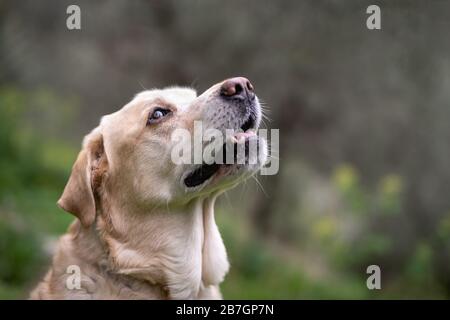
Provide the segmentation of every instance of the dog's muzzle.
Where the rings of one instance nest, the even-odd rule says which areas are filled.
[[[254,91],[253,86],[248,79],[241,77],[236,77],[224,81],[220,87],[217,98],[217,105],[214,106],[213,116],[206,119],[212,128],[220,130],[226,136],[226,130],[233,130],[234,134],[230,137],[226,137],[226,141],[223,145],[222,150],[222,154],[217,155],[216,159],[221,159],[220,163],[217,161],[211,164],[204,163],[198,166],[184,178],[184,185],[189,188],[193,188],[203,184],[212,177],[223,167],[237,166],[238,158],[240,156],[237,151],[238,144],[243,144],[245,153],[243,161],[241,156],[240,164],[242,167],[250,163],[249,159],[255,156],[250,154],[250,150],[249,146],[251,141],[259,146],[258,136],[256,134],[259,124],[261,112],[259,103]],[[230,164],[229,159],[226,159],[226,155],[232,153],[234,163]]]

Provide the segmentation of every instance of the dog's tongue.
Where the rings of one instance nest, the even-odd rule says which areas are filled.
[[[234,134],[231,138],[232,142],[236,143],[240,143],[245,142],[246,139],[256,135],[256,133],[255,132],[251,130],[247,130],[246,132],[238,132]]]

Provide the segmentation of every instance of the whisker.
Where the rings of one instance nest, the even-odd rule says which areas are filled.
[[[261,113],[262,118],[268,121],[268,122],[272,122],[273,120],[269,117],[263,113]]]
[[[264,118],[261,118],[261,123],[262,123],[264,128],[267,129],[268,129],[268,126]]]
[[[138,80],[137,79],[138,84],[142,87],[143,90],[149,90],[145,87],[144,87],[142,83]]]
[[[166,200],[166,205],[168,213],[170,214],[169,201],[170,200]]]
[[[190,87],[195,89],[197,92],[197,88],[198,78],[196,78],[191,82]]]
[[[229,194],[227,190],[225,193],[225,196],[227,200],[229,206],[233,212],[235,211],[232,203],[229,197]]]
[[[261,190],[266,197],[269,198],[269,197],[265,190],[264,189],[263,185],[260,182],[254,174],[252,177],[256,183],[261,189]]]

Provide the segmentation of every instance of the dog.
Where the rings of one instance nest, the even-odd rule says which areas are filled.
[[[102,117],[99,126],[86,136],[58,205],[77,218],[60,239],[49,271],[31,294],[30,299],[222,299],[219,287],[229,269],[227,254],[214,217],[214,203],[219,194],[235,186],[262,168],[267,160],[267,142],[256,134],[261,120],[261,106],[250,81],[242,77],[235,77],[216,84],[199,96],[191,88],[173,87],[145,91],[138,94],[119,111]],[[174,131],[181,128],[192,134],[196,121],[201,121],[204,128],[211,128],[224,132],[232,129],[237,131],[227,143],[247,145],[251,141],[257,141],[259,148],[256,154],[246,153],[246,162],[242,164],[203,163],[198,164],[176,163],[170,158],[176,143],[172,138]]]

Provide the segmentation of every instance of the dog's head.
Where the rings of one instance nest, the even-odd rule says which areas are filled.
[[[183,205],[195,198],[222,191],[231,187],[253,174],[265,163],[267,157],[266,142],[255,134],[261,119],[261,109],[251,83],[246,78],[232,78],[216,84],[199,96],[191,89],[174,87],[161,90],[153,90],[141,92],[130,102],[117,112],[103,117],[98,127],[85,137],[83,147],[73,168],[72,173],[61,198],[58,203],[63,209],[77,216],[86,227],[95,220],[97,200],[105,195],[118,201],[118,205],[131,204],[140,208],[171,205]],[[177,156],[189,161],[180,162]],[[218,132],[222,134],[222,140],[217,137]],[[207,160],[206,153],[210,155]]]

